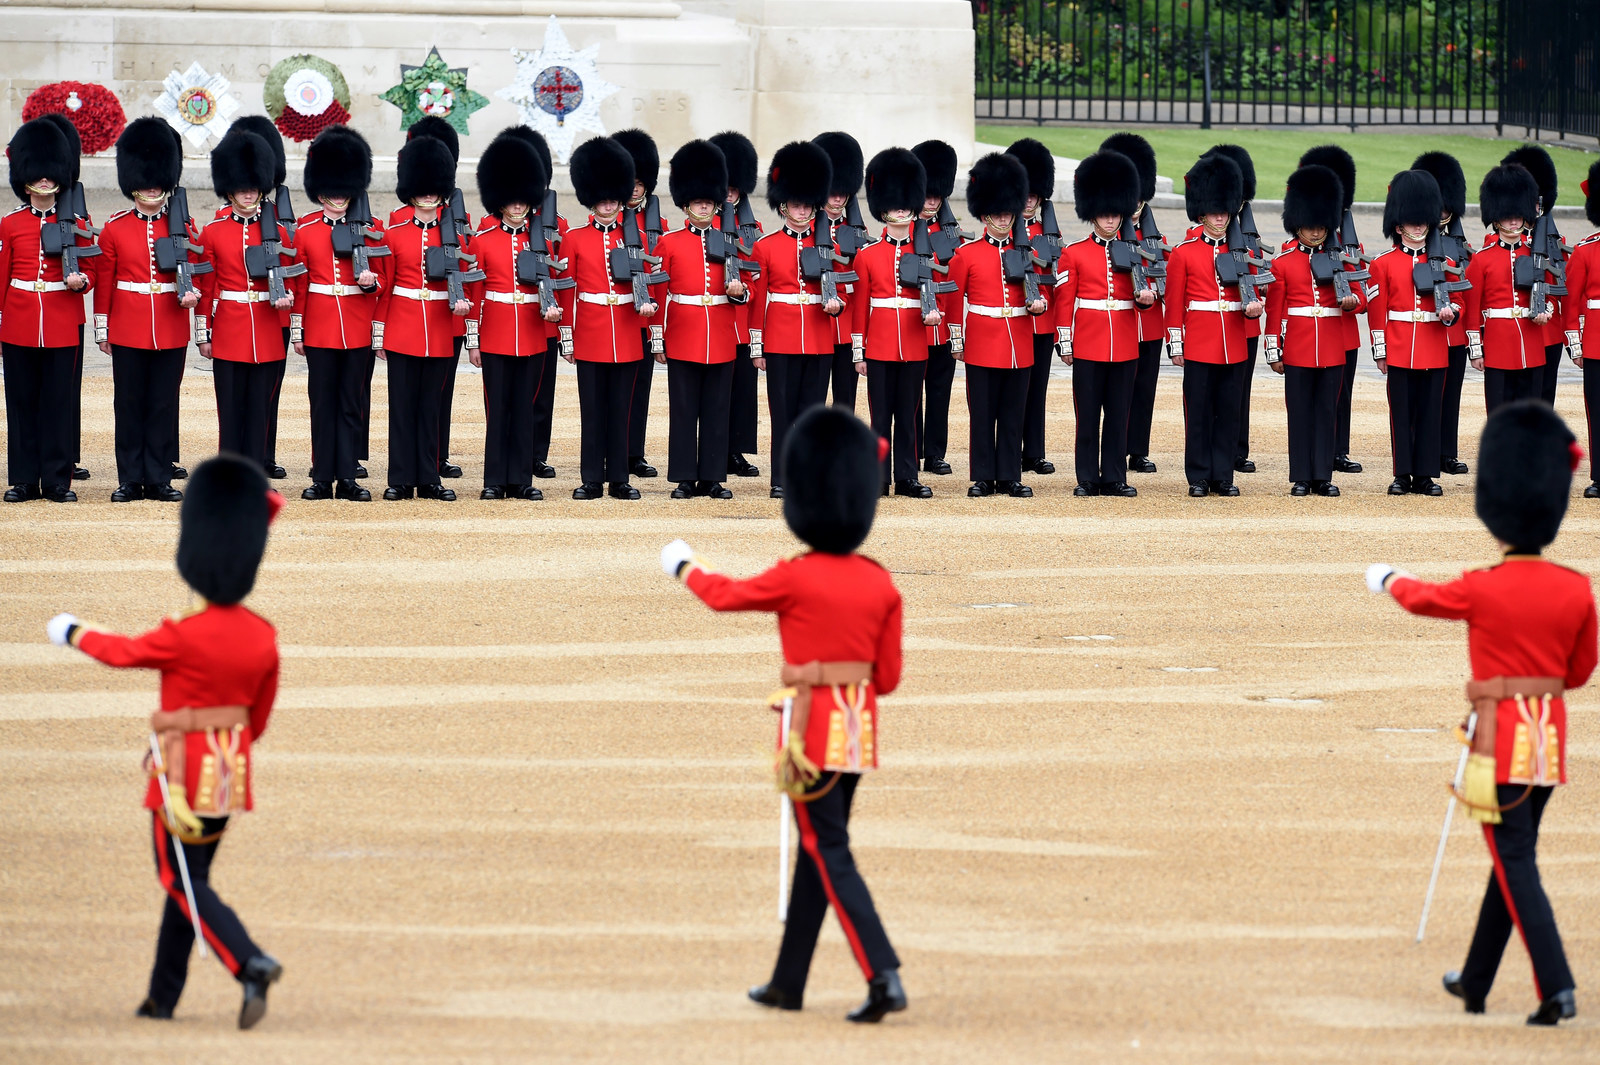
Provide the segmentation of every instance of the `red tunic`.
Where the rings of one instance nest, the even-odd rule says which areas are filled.
[[[860,279],[856,284],[851,313],[839,316],[850,319],[852,334],[863,337],[865,359],[878,361],[927,361],[929,328],[922,321],[920,295],[917,289],[901,286],[899,276],[901,258],[911,254],[910,240],[894,241],[885,232],[883,238],[860,251],[853,262]],[[877,301],[896,301],[897,306],[873,306]]]
[[[397,224],[392,222],[384,236],[384,242],[391,250],[391,255],[377,261],[385,266],[374,320],[385,323],[384,350],[417,357],[448,358],[454,354],[455,317],[447,296],[447,283],[444,279],[428,280],[425,276],[426,247],[440,247],[440,234],[437,221],[423,223],[410,216]],[[415,298],[424,289],[435,294],[422,299]],[[470,249],[470,241],[463,241],[462,250]]]
[[[831,747],[836,759],[844,707],[834,697],[834,688],[818,687],[813,690],[813,704],[805,735],[805,752],[812,761],[828,770],[863,771],[878,767],[879,732],[875,697],[890,694],[899,684],[902,667],[902,601],[889,573],[875,562],[858,554],[842,555],[809,552],[777,564],[754,578],[739,580],[692,565],[684,577],[688,588],[716,611],[763,611],[776,613],[785,663],[798,666],[811,662],[872,662],[872,681],[865,694],[861,735],[873,738],[870,747],[862,743],[860,765],[846,766],[829,757]]]
[[[929,346],[950,342],[949,324],[953,322],[960,323],[962,309],[958,302],[952,303],[950,294],[942,294],[938,297],[941,310],[944,316],[937,326],[927,327]],[[929,220],[928,225],[929,233],[937,232],[941,229],[936,222]],[[944,276],[935,274],[936,280],[949,280]]]
[[[1466,295],[1466,330],[1481,334],[1485,368],[1516,370],[1543,366],[1545,362],[1544,326],[1534,324],[1532,317],[1490,318],[1484,313],[1490,309],[1529,308],[1531,292],[1514,286],[1514,259],[1527,258],[1531,253],[1527,240],[1522,237],[1513,248],[1496,239],[1474,254],[1466,271],[1466,277],[1474,286]]]
[[[1564,331],[1579,331],[1585,359],[1600,359],[1600,231],[1579,242],[1568,261],[1567,281],[1569,293],[1564,302]]]
[[[839,291],[847,307],[846,311],[833,318],[834,336],[835,345],[846,345],[852,342],[851,335],[853,331],[853,317],[848,310],[856,301],[851,298],[859,291],[864,291],[858,282],[839,284]],[[836,253],[839,249],[837,235],[844,223],[842,214],[836,218],[831,216],[833,243]],[[846,270],[856,270],[855,260],[850,260],[851,265],[840,268]]]
[[[1266,335],[1280,337],[1284,365],[1307,368],[1322,368],[1344,365],[1347,340],[1345,320],[1354,318],[1360,311],[1342,312],[1332,285],[1317,285],[1314,281],[1311,263],[1311,252],[1296,242],[1289,242],[1274,260],[1273,272],[1277,280],[1267,290]],[[1360,282],[1355,282],[1351,289],[1360,296]]]
[[[176,272],[156,269],[155,241],[168,236],[167,211],[165,207],[153,218],[131,209],[112,215],[98,238],[102,255],[89,261],[96,265],[96,282],[93,305],[95,316],[105,315],[109,342],[113,345],[142,350],[185,348],[190,341],[190,311],[180,306],[175,288]],[[198,234],[191,222],[189,240],[197,243]],[[200,262],[200,255],[190,252],[186,257],[192,262]],[[152,291],[152,287],[166,287],[165,291]]]
[[[563,275],[575,278],[577,287],[562,291],[560,298],[563,310],[562,324],[573,325],[574,358],[580,361],[622,363],[641,361],[644,356],[640,333],[650,322],[634,310],[631,282],[612,280],[609,259],[611,250],[624,246],[624,231],[618,222],[604,227],[592,219],[587,225],[571,230],[564,236],[561,251],[568,264]]]
[[[1242,310],[1191,309],[1191,304],[1220,302],[1237,305],[1242,302],[1238,284],[1222,285],[1218,278],[1215,262],[1217,257],[1228,253],[1225,240],[1213,242],[1209,237],[1202,236],[1184,240],[1169,256],[1165,318],[1167,329],[1183,329],[1184,359],[1207,364],[1238,364],[1246,359],[1247,320]]]
[[[1131,273],[1113,270],[1106,242],[1092,236],[1064,247],[1058,266],[1052,298],[1056,327],[1072,330],[1072,356],[1090,361],[1119,362],[1137,359],[1141,332]],[[1110,302],[1127,303],[1127,307],[1114,308],[1078,306],[1079,301],[1103,304]]]
[[[1390,580],[1389,591],[1404,609],[1418,615],[1466,621],[1473,680],[1486,680],[1498,677],[1559,677],[1568,690],[1585,685],[1597,662],[1597,627],[1595,601],[1589,577],[1530,555],[1508,555],[1499,565],[1468,571],[1457,580],[1439,585],[1403,576]],[[1515,699],[1503,700],[1498,707],[1496,729],[1496,782],[1553,784],[1566,783],[1566,707],[1563,699],[1555,698],[1546,729],[1523,721]]]
[[[1165,339],[1163,299],[1159,298],[1150,308],[1143,308],[1138,311],[1139,327],[1139,338],[1140,342]],[[1143,240],[1142,229],[1135,224],[1135,234],[1137,239]],[[1167,245],[1167,239],[1162,235],[1161,242],[1163,246]]]
[[[474,239],[472,249],[477,258],[476,266],[487,274],[486,280],[470,287],[475,306],[473,313],[479,321],[479,344],[482,351],[497,355],[530,356],[545,353],[548,345],[548,332],[541,312],[537,285],[520,283],[516,279],[516,256],[532,244],[532,227],[528,222],[513,232],[493,216],[489,216]]]
[[[802,280],[800,270],[800,248],[814,246],[814,231],[800,236],[785,226],[755,242],[753,258],[761,267],[760,275],[753,280],[749,317],[749,330],[762,332],[763,350],[788,354],[832,354],[835,342],[835,323],[822,307],[819,282]],[[848,305],[840,317],[849,312]]]
[[[1448,363],[1448,339],[1446,327],[1437,320],[1421,321],[1390,318],[1391,314],[1420,315],[1435,313],[1435,305],[1432,291],[1418,292],[1412,271],[1423,252],[1397,246],[1379,256],[1370,266],[1374,294],[1368,304],[1369,329],[1384,336],[1389,366],[1411,369],[1434,369],[1446,367]]]
[[[746,344],[750,343],[749,332],[749,323],[752,299],[748,299],[735,308],[735,323],[737,344]],[[714,224],[721,229],[721,217],[720,210]],[[758,232],[763,230],[760,223],[756,221],[755,226]],[[753,285],[753,279],[746,278],[747,285]]]
[[[951,261],[948,279],[958,287],[950,296],[952,306],[963,307],[963,351],[959,358],[970,366],[1009,369],[1030,368],[1033,364],[1033,327],[1026,309],[1024,284],[1005,281],[1002,252],[1012,244],[1009,238],[999,243],[986,234],[961,246]]]
[[[186,789],[193,809],[204,816],[222,816],[243,811],[230,805],[230,796],[243,794],[243,810],[254,807],[250,783],[250,746],[265,731],[278,689],[279,658],[274,627],[243,606],[208,605],[195,612],[166,620],[139,638],[86,630],[79,641],[79,649],[109,666],[159,669],[162,674],[160,709],[165,711],[233,706],[248,707],[250,725],[240,733],[236,765],[230,765],[213,746],[210,732],[188,733]],[[159,784],[152,778],[146,792],[144,806],[152,811],[162,806]],[[209,809],[201,807],[200,796],[209,789],[217,802]],[[201,787],[206,772],[215,773],[208,789]],[[243,776],[243,782],[225,780],[231,771]]]
[[[664,351],[669,359],[712,365],[731,362],[736,355],[738,312],[746,301],[735,304],[726,296],[726,265],[707,259],[703,232],[685,223],[684,228],[664,234],[654,252],[662,259],[658,269],[667,273],[670,280],[660,289],[658,314],[651,324],[664,326]],[[674,295],[690,302],[676,300]]]
[[[43,255],[40,231],[46,219],[56,221],[54,208],[43,215],[26,205],[18,207],[0,221],[0,282],[6,286],[0,294],[0,341],[22,347],[37,348],[79,347],[78,327],[85,323],[83,293],[65,289],[61,257]],[[79,267],[93,286],[98,268],[91,257]],[[75,242],[81,247],[91,246],[90,238],[78,237]]]
[[[259,363],[282,361],[285,357],[283,325],[278,312],[268,300],[268,279],[248,277],[245,248],[260,244],[260,225],[256,219],[244,220],[230,212],[208,223],[199,235],[204,257],[214,265],[214,271],[197,277],[196,284],[203,296],[196,314],[203,322],[209,319],[212,336],[212,357],[228,361]],[[280,238],[286,249],[292,243],[280,221]],[[225,298],[224,294],[252,294],[250,301]],[[291,278],[287,290],[293,291]]]
[[[1037,335],[1049,335],[1054,336],[1055,318],[1051,311],[1054,303],[1053,284],[1055,279],[1052,265],[1034,266],[1033,270],[1040,275],[1039,283],[1041,292],[1047,304],[1047,310],[1032,320],[1032,332]],[[1030,238],[1038,237],[1043,233],[1042,222],[1037,220],[1028,220],[1026,224],[1026,231]]]
[[[1340,320],[1345,352],[1358,350],[1361,345],[1358,316],[1364,312],[1372,282],[1351,281],[1352,291],[1358,295],[1360,302],[1357,310],[1345,313]],[[1283,256],[1299,247],[1299,240],[1290,236],[1279,247],[1278,256],[1273,259],[1273,275],[1281,279],[1282,275],[1277,272],[1277,264]],[[1342,250],[1336,243],[1339,235],[1337,230],[1330,234],[1323,246],[1332,254],[1336,255]],[[1347,264],[1341,264],[1341,268],[1348,272],[1355,272],[1359,267]],[[1357,246],[1364,254],[1364,245],[1358,242]],[[1460,343],[1465,344],[1464,332]],[[1269,323],[1267,333],[1272,331]],[[1269,286],[1269,305],[1271,290]]]
[[[383,285],[386,257],[372,259],[370,268],[379,278],[379,286],[369,293],[358,287],[352,259],[335,256],[332,241],[334,223],[320,210],[300,217],[296,234],[297,260],[307,266],[307,273],[290,280],[295,292],[294,310],[301,316],[304,345],[312,347],[348,350],[370,347],[371,326]],[[383,246],[383,239],[368,237],[365,242],[370,247]],[[333,289],[332,293],[312,291],[312,285]],[[382,229],[375,221],[372,228]]]

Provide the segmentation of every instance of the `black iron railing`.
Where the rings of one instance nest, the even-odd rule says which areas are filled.
[[[1600,0],[1540,0],[1536,3],[1512,2],[1507,3],[1505,30],[1505,73],[1498,125],[1524,126],[1535,136],[1543,132],[1600,137],[1600,5]]]

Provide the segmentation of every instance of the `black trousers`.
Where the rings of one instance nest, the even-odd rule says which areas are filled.
[[[922,440],[923,458],[944,460],[947,454],[949,409],[956,363],[950,343],[946,342],[930,346],[926,369],[925,391],[926,407],[918,406],[918,437]]]
[[[267,465],[277,465],[276,452],[276,445],[281,394],[288,364],[287,356],[293,354],[293,347],[289,340],[290,332],[289,327],[282,327],[284,349],[287,357],[281,362],[273,364],[276,372],[276,381],[271,400],[266,461]]]
[[[921,450],[916,415],[924,384],[926,361],[893,362],[869,359],[865,363],[870,423],[876,435],[891,441],[891,453],[882,463],[882,482],[916,480],[918,475],[918,458]]]
[[[669,447],[667,476],[671,481],[720,483],[727,478],[729,454],[728,427],[736,358],[733,362],[706,364],[669,358],[667,365],[669,404]]]
[[[86,333],[84,324],[79,324],[77,328],[78,332],[78,346],[74,368],[73,408],[72,419],[72,453],[75,467],[81,464],[82,453],[81,444],[81,399],[86,350]]]
[[[1546,360],[1541,380],[1541,396],[1547,404],[1554,405],[1558,381],[1558,373],[1565,350],[1564,344],[1547,345],[1545,349]]]
[[[1318,368],[1287,365],[1283,366],[1288,439],[1289,480],[1293,482],[1310,481],[1332,481],[1338,406],[1343,386],[1344,368],[1342,364]]]
[[[771,485],[782,486],[781,457],[788,428],[805,409],[826,403],[833,355],[816,355],[767,352],[767,388],[772,441],[771,464]]]
[[[180,385],[187,348],[143,349],[112,345],[115,431],[114,435],[118,484],[163,485],[170,483],[172,456],[176,454],[176,432]]]
[[[242,967],[262,954],[233,910],[224,903],[209,884],[209,871],[229,819],[225,818],[202,818],[203,835],[220,837],[201,844],[180,843],[170,835],[160,812],[152,814],[153,852],[159,881],[166,895],[148,994],[153,1001],[169,1008],[176,1006],[186,983],[189,957],[196,937],[178,865],[176,847],[182,847],[206,944],[235,979],[242,979]]]
[[[965,373],[970,426],[969,475],[974,482],[1000,480],[1019,481],[1021,477],[1023,424],[1030,387],[1031,369],[988,368],[968,364]]]
[[[1441,454],[1443,458],[1454,459],[1459,457],[1459,424],[1460,404],[1468,356],[1467,345],[1451,345],[1448,350],[1448,360],[1441,414]]]
[[[829,907],[833,908],[854,957],[867,981],[887,970],[899,968],[900,962],[882,925],[865,882],[855,864],[849,845],[849,816],[860,774],[840,773],[833,788],[814,801],[793,803],[800,839],[783,936],[771,983],[791,995],[800,996],[804,991],[816,942]],[[832,776],[826,773],[813,792],[825,786]]]
[[[264,468],[269,465],[273,417],[277,392],[283,378],[281,362],[251,363],[214,359],[212,363],[214,389],[218,407],[219,451],[231,451],[261,463]]]
[[[651,389],[656,363],[650,352],[649,329],[641,329],[641,340],[644,356],[636,366],[636,377],[633,389],[629,419],[629,460],[645,457],[645,438],[648,420]]]
[[[1136,366],[1129,417],[1127,447],[1129,456],[1147,457],[1150,453],[1153,414],[1159,374],[1161,353],[1163,342],[1159,339],[1138,342],[1139,355]]]
[[[852,344],[848,343],[834,345],[830,370],[832,405],[844,407],[854,413],[855,408],[859,376],[854,367]]]
[[[1353,388],[1356,380],[1360,348],[1346,351],[1343,372],[1343,382],[1338,404],[1336,426],[1335,455],[1348,456],[1350,451]]]
[[[1488,995],[1513,928],[1519,931],[1532,963],[1536,997],[1542,1000],[1575,986],[1551,907],[1541,883],[1536,854],[1540,822],[1553,788],[1536,786],[1526,802],[1504,812],[1502,824],[1483,826],[1493,866],[1477,925],[1462,972],[1462,983],[1468,997],[1482,998]],[[1516,801],[1526,788],[1521,785],[1499,785],[1498,802],[1503,805]]]
[[[1543,367],[1514,370],[1505,370],[1486,367],[1484,371],[1484,387],[1487,412],[1491,414],[1501,405],[1517,400],[1539,397],[1545,371]]]
[[[1241,391],[1250,363],[1221,364],[1201,363],[1186,359],[1183,366],[1183,392],[1185,427],[1185,468],[1187,480],[1191,485],[1209,483],[1232,484],[1239,437],[1238,422],[1242,409]]]
[[[0,358],[3,362],[7,421],[7,481],[13,485],[40,485],[45,489],[70,487],[74,465],[73,420],[77,351],[70,346],[51,348],[24,347],[8,344],[0,345]]]
[[[1075,419],[1075,472],[1078,483],[1115,485],[1127,481],[1127,433],[1138,361],[1106,362],[1078,358],[1071,364]]]
[[[603,363],[578,360],[577,371],[581,427],[580,469],[582,482],[588,484],[607,482],[621,485],[629,480],[628,447],[628,426],[637,368],[631,363]]]
[[[453,337],[453,354],[449,358],[448,382],[441,398],[440,409],[439,448],[438,454],[440,463],[447,461],[450,455],[451,433],[451,420],[455,382],[465,336]]]
[[[1047,390],[1052,362],[1055,356],[1055,338],[1053,332],[1044,334],[1034,333],[1033,338],[1033,364],[1027,373],[1028,385],[1022,430],[1022,461],[1031,461],[1044,458],[1046,451],[1045,416]]]
[[[1585,357],[1582,364],[1584,401],[1587,427],[1588,455],[1590,462],[1590,475],[1592,483],[1600,483],[1600,469],[1596,465],[1596,445],[1600,438],[1600,427],[1596,426],[1595,420],[1596,414],[1600,412],[1600,358],[1592,359]]]
[[[368,366],[374,360],[370,348],[344,349],[315,347],[308,345],[304,349],[307,362],[312,454],[311,479],[318,482],[354,479],[362,428],[363,393],[368,389]]]
[[[1397,478],[1405,476],[1432,478],[1439,476],[1441,468],[1440,439],[1440,416],[1447,370],[1443,368],[1422,370],[1390,366],[1387,375],[1394,473]]]
[[[729,448],[731,453],[743,455],[754,454],[758,448],[757,430],[758,413],[758,383],[759,373],[750,357],[749,344],[740,344],[736,346],[730,403]]]
[[[1246,367],[1241,384],[1241,405],[1236,454],[1236,458],[1241,461],[1249,457],[1250,431],[1250,405],[1253,382],[1258,361],[1258,353],[1260,336],[1246,338],[1247,358],[1243,364]]]
[[[358,462],[365,462],[370,456],[371,388],[377,362],[375,350],[369,347],[355,350],[364,354],[363,382],[360,397],[360,427],[356,443],[356,457]]]
[[[483,388],[486,416],[486,433],[484,457],[484,486],[526,487],[532,485],[534,462],[533,413],[546,355],[528,356],[499,355],[484,350],[481,354]]]
[[[454,386],[453,359],[407,355],[387,350],[386,357],[389,398],[389,450],[388,485],[396,487],[414,487],[439,484],[442,397]]]
[[[546,355],[542,361],[539,387],[534,399],[532,426],[533,440],[533,457],[536,464],[548,464],[553,422],[553,409],[559,360],[559,338],[551,337],[548,342]]]

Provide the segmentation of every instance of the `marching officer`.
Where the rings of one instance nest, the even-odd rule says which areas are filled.
[[[1138,307],[1138,354],[1127,428],[1127,470],[1139,473],[1155,473],[1158,469],[1150,457],[1153,414],[1159,375],[1161,350],[1165,337],[1163,308],[1159,297],[1149,305]],[[1157,160],[1153,149],[1143,137],[1130,132],[1119,132],[1106,137],[1099,149],[1119,152],[1133,162],[1139,177],[1139,201],[1135,208],[1135,239],[1142,241],[1147,237],[1140,224],[1145,206],[1154,198],[1157,179]],[[1163,235],[1160,243],[1167,244]]]
[[[1494,231],[1485,246],[1473,255],[1465,275],[1474,287],[1467,293],[1466,322],[1470,360],[1474,369],[1483,370],[1486,405],[1490,413],[1503,403],[1540,395],[1546,358],[1544,327],[1554,315],[1548,307],[1540,318],[1534,318],[1531,306],[1532,289],[1517,287],[1516,262],[1532,255],[1524,229],[1537,213],[1538,187],[1532,175],[1521,165],[1499,165],[1487,173],[1480,189],[1480,212],[1484,225]]]
[[[1102,149],[1082,160],[1073,174],[1075,209],[1080,220],[1091,224],[1091,235],[1066,247],[1058,263],[1053,297],[1058,352],[1063,363],[1071,367],[1076,428],[1075,451],[1076,496],[1137,496],[1137,490],[1127,483],[1127,433],[1139,355],[1139,312],[1157,302],[1154,288],[1135,289],[1130,271],[1115,269],[1110,253],[1112,243],[1120,239],[1122,227],[1138,206],[1140,175],[1132,161],[1118,152]]]
[[[1584,488],[1584,498],[1600,499],[1600,479],[1594,464],[1600,438],[1595,422],[1595,412],[1600,410],[1600,232],[1594,232],[1577,244],[1569,261],[1568,274],[1568,295],[1564,303],[1565,317],[1565,339],[1574,362],[1582,368],[1592,482]],[[1591,165],[1587,178],[1580,186],[1585,195],[1586,218],[1592,226],[1600,228],[1600,162]]]
[[[746,458],[758,450],[758,377],[766,362],[753,355],[749,331],[750,303],[749,299],[735,308],[735,324],[737,340],[730,405],[729,450],[729,475],[743,477],[757,477],[761,470]],[[758,158],[753,143],[740,132],[726,130],[711,137],[709,142],[722,151],[728,168],[729,184],[725,199],[736,208],[746,207],[757,185]],[[762,227],[752,217],[752,223],[758,233]]]
[[[1035,267],[1040,276],[1039,284],[1047,305],[1047,311],[1032,318],[1032,353],[1022,439],[1022,469],[1044,475],[1054,474],[1056,466],[1046,458],[1046,399],[1055,339],[1053,317],[1047,312],[1053,286],[1054,255],[1046,255],[1047,265]],[[1053,196],[1055,172],[1054,157],[1040,141],[1023,137],[1005,150],[1023,163],[1029,178],[1028,195],[1023,213],[1029,239],[1035,239],[1043,234],[1042,205]]]
[[[732,492],[722,484],[729,468],[728,431],[737,343],[736,314],[750,293],[730,258],[738,253],[730,251],[717,227],[717,215],[730,187],[724,154],[711,142],[697,139],[680,147],[670,160],[669,189],[672,201],[687,216],[683,228],[665,235],[656,249],[668,278],[653,327],[662,330],[664,351],[654,358],[665,363],[668,372],[669,420],[668,477],[677,483],[671,498],[732,498]]]
[[[295,231],[295,215],[286,184],[287,174],[287,160],[282,135],[270,118],[262,115],[241,116],[230,127],[230,131],[250,132],[256,134],[271,148],[274,159],[272,186],[263,190],[263,199],[275,199],[280,222],[292,238]],[[267,475],[274,480],[287,478],[287,471],[277,462],[276,449],[280,403],[287,363],[286,359],[270,365],[277,377],[271,396],[266,459]],[[290,345],[291,311],[279,308],[279,320],[286,352]],[[217,217],[224,217],[228,210],[225,204],[218,212]]]
[[[1022,259],[1024,250],[1012,245],[1013,224],[1030,196],[1027,168],[1011,153],[991,153],[978,160],[970,170],[966,193],[967,208],[985,225],[983,237],[962,245],[950,263],[948,280],[958,287],[950,298],[950,307],[964,307],[963,320],[950,323],[953,355],[965,364],[970,426],[970,498],[1000,493],[1018,498],[1031,498],[1033,489],[1022,483],[1022,436],[1034,350],[1034,330],[1029,318],[1044,315],[1048,305],[1042,294],[1029,301],[1023,273],[1032,270],[1031,261],[1007,264],[1007,252],[1017,252],[1013,259]]]
[[[1284,230],[1292,236],[1274,261],[1275,283],[1268,288],[1264,349],[1266,361],[1284,380],[1291,496],[1339,496],[1340,490],[1332,483],[1339,397],[1343,384],[1346,344],[1345,319],[1362,309],[1364,289],[1355,281],[1349,296],[1339,300],[1333,284],[1332,271],[1345,272],[1332,241],[1342,219],[1343,185],[1336,172],[1324,165],[1303,165],[1288,178],[1282,217]]]
[[[894,495],[929,499],[933,491],[917,479],[919,447],[916,413],[922,396],[928,349],[928,330],[942,320],[939,312],[924,316],[918,287],[903,284],[902,261],[913,255],[912,226],[927,200],[925,171],[918,157],[907,149],[890,148],[875,155],[864,173],[870,214],[886,226],[881,239],[861,250],[853,262],[858,275],[851,313],[851,347],[857,373],[866,378],[871,426],[880,437],[892,441],[892,454],[884,459],[882,489],[887,496],[892,481]]]
[[[925,385],[925,405],[918,408],[918,435],[922,445],[923,471],[943,476],[952,473],[947,460],[949,409],[956,363],[950,344],[949,322],[961,318],[961,310],[950,304],[948,294],[941,298],[942,317],[938,325],[928,327],[928,358]],[[922,163],[927,179],[927,195],[920,215],[933,233],[943,228],[938,219],[953,191],[958,168],[957,154],[952,146],[940,140],[926,140],[910,149]],[[948,266],[949,253],[940,265]],[[952,218],[951,225],[960,234]]]
[[[320,208],[299,219],[295,244],[308,272],[295,279],[296,304],[302,309],[291,315],[291,344],[307,360],[312,453],[311,484],[301,495],[305,500],[342,499],[370,502],[371,492],[357,482],[364,410],[370,409],[370,385],[373,363],[372,328],[381,282],[382,230],[369,216],[356,231],[346,217],[371,184],[371,149],[359,132],[338,124],[319,133],[308,149],[304,170],[304,193]],[[352,248],[356,242],[380,251],[365,271],[357,272]]]
[[[1459,457],[1459,425],[1460,403],[1468,357],[1465,315],[1460,315],[1447,327],[1448,359],[1441,415],[1441,469],[1444,474],[1461,475],[1469,472],[1469,468]],[[1429,173],[1439,185],[1444,206],[1440,224],[1441,230],[1464,216],[1466,199],[1466,181],[1459,160],[1445,152],[1426,152],[1416,158],[1411,168]],[[1462,250],[1470,255],[1470,246],[1463,240],[1458,244]]]
[[[1558,172],[1548,151],[1537,145],[1525,145],[1510,152],[1502,160],[1502,165],[1521,165],[1534,177],[1538,190],[1537,216],[1525,219],[1530,238],[1538,216],[1549,214],[1556,206],[1558,191]],[[1557,376],[1565,342],[1562,307],[1565,297],[1553,296],[1549,300],[1556,306],[1556,311],[1544,327],[1545,351],[1545,366],[1541,376],[1541,389],[1539,394],[1547,403],[1554,404],[1557,385]]]
[[[57,502],[77,501],[71,485],[74,476],[73,435],[74,392],[84,318],[82,293],[94,284],[86,265],[69,274],[63,273],[64,258],[43,253],[43,228],[66,220],[58,215],[58,196],[70,188],[73,166],[70,143],[51,120],[38,118],[20,126],[7,147],[11,187],[22,204],[0,220],[0,275],[6,286],[0,296],[0,352],[3,356],[7,419],[8,503],[44,498]],[[91,249],[92,239],[74,225],[72,245]]]
[[[447,144],[431,136],[415,136],[401,148],[397,162],[396,194],[403,206],[392,215],[383,239],[391,254],[381,260],[379,300],[373,319],[373,346],[386,362],[389,398],[389,465],[385,500],[420,498],[453,502],[456,492],[442,486],[442,420],[445,395],[454,387],[455,318],[469,315],[471,298],[450,302],[447,277],[430,277],[427,264],[428,249],[443,247],[440,214],[456,187],[456,164]],[[467,238],[460,239],[462,250],[470,248]]]
[[[859,214],[859,207],[849,212],[861,190],[864,177],[864,152],[855,137],[843,131],[830,131],[818,135],[812,140],[828,154],[832,169],[828,197],[823,209],[831,223],[834,248],[847,261],[842,269],[851,270],[850,239],[840,230],[851,226],[850,216]],[[830,374],[833,404],[855,411],[858,375],[853,353],[850,316],[840,315],[834,319],[835,337]],[[857,283],[847,283],[840,288],[848,296],[854,293]],[[857,229],[855,239],[865,242],[865,231]]]
[[[627,150],[609,137],[596,137],[580,145],[571,156],[570,171],[576,197],[591,213],[589,224],[569,230],[561,247],[567,258],[567,273],[577,284],[562,293],[563,323],[560,327],[562,357],[577,364],[581,425],[581,485],[572,493],[575,500],[599,499],[605,492],[618,499],[640,499],[640,492],[629,483],[628,447],[632,389],[638,371],[634,365],[644,357],[643,331],[658,309],[653,297],[641,307],[635,305],[630,280],[615,278],[610,266],[611,251],[625,246],[621,211],[634,192],[634,162]]]
[[[146,499],[174,502],[184,497],[171,483],[180,388],[191,330],[191,310],[200,303],[198,288],[179,297],[176,271],[160,269],[156,241],[169,240],[171,199],[182,175],[182,145],[177,135],[163,119],[145,116],[128,124],[115,145],[119,189],[135,206],[112,216],[100,234],[101,259],[94,301],[94,330],[97,347],[112,358],[118,487],[110,494],[112,503]],[[188,219],[181,219],[183,244],[172,251],[186,261],[195,260],[189,246],[199,235]]]
[[[632,156],[635,170],[634,188],[625,206],[641,244],[648,254],[655,254],[654,245],[663,235],[660,231],[646,232],[644,215],[648,202],[656,199],[655,192],[659,176],[659,151],[653,139],[643,129],[620,130],[611,137]],[[645,459],[645,443],[655,359],[646,357],[638,361],[630,405],[629,428],[629,470],[634,477],[655,478],[659,472]],[[654,213],[659,220],[659,206]]]
[[[806,264],[819,259],[815,238],[815,215],[826,204],[831,184],[831,162],[826,152],[815,143],[794,141],[774,153],[767,177],[768,206],[782,218],[782,228],[757,240],[753,253],[761,271],[753,284],[749,319],[752,357],[765,360],[772,439],[771,498],[783,497],[781,462],[784,434],[801,412],[826,400],[836,332],[835,319],[846,309],[842,291],[828,303],[822,299],[821,272],[835,269],[833,261],[823,262],[818,270],[807,271]],[[831,255],[832,247],[819,249]]]
[[[1350,458],[1351,438],[1352,398],[1357,375],[1361,342],[1358,315],[1344,315],[1343,324],[1346,345],[1344,369],[1336,416],[1334,471],[1342,473],[1362,473],[1364,468],[1361,463]],[[1342,232],[1343,218],[1349,213],[1354,201],[1357,173],[1355,161],[1348,151],[1336,145],[1329,144],[1311,148],[1300,157],[1297,167],[1320,165],[1332,170],[1339,180],[1343,193],[1340,229],[1329,238],[1342,249],[1348,237]],[[1360,268],[1347,265],[1346,269],[1355,270]],[[1364,288],[1371,288],[1370,278]],[[1363,255],[1365,246],[1358,245]]]
[[[476,170],[477,185],[486,216],[472,244],[478,267],[487,277],[477,288],[477,343],[466,346],[469,359],[482,370],[486,426],[483,499],[543,499],[542,492],[534,486],[534,408],[548,350],[548,324],[560,320],[559,306],[543,312],[539,289],[518,266],[528,254],[550,256],[550,248],[533,215],[543,201],[548,180],[541,157],[531,143],[519,137],[500,135],[484,150]]]

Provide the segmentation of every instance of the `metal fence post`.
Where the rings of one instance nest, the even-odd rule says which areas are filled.
[[[1202,47],[1203,93],[1201,129],[1208,130],[1212,128],[1212,86],[1211,63],[1211,1],[1205,0]]]

